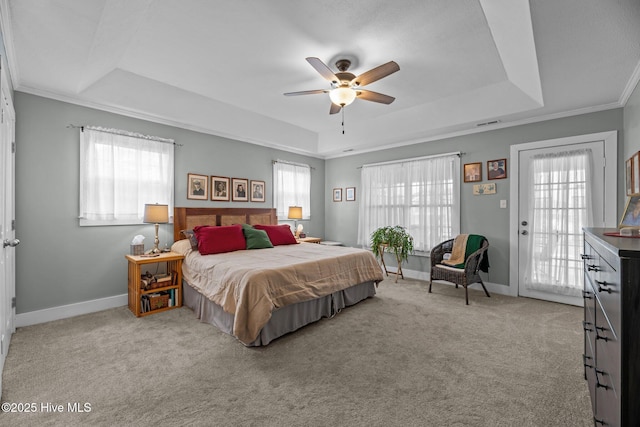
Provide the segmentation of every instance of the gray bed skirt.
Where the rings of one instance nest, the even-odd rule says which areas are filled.
[[[273,311],[270,321],[264,326],[256,340],[246,346],[265,346],[275,339],[288,333],[296,330],[306,325],[317,321],[324,317],[333,317],[345,307],[355,304],[367,298],[375,296],[376,292],[374,282],[365,282],[320,298],[287,306]],[[192,309],[200,321],[214,325],[227,334],[232,335],[234,316],[226,312],[218,305],[208,299],[183,281],[183,304]]]

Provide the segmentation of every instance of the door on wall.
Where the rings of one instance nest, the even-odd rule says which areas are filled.
[[[15,312],[15,247],[19,242],[15,237],[15,188],[14,184],[15,176],[15,115],[9,89],[7,77],[3,66],[0,72],[0,240],[2,244],[0,260],[0,396],[2,387],[2,373],[12,334],[15,328],[14,324]]]
[[[517,218],[517,275],[517,295],[574,305],[582,306],[583,268],[583,242],[582,227],[599,227],[615,225],[616,188],[615,183],[615,158],[603,137],[586,136],[556,140],[551,144],[536,144],[516,150],[518,166],[517,181]],[[607,164],[607,155],[614,159]]]

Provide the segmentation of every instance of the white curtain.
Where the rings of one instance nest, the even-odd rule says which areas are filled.
[[[414,250],[428,252],[435,245],[459,233],[460,225],[459,190],[460,160],[457,154],[396,162],[385,164],[363,166],[361,174],[361,183],[358,234],[358,244],[369,247],[371,233],[380,227],[401,225],[414,237]]]
[[[530,228],[529,249],[524,281],[525,288],[572,296],[580,296],[583,285],[583,267],[580,255],[583,247],[582,236],[582,228],[592,225],[593,208],[591,198],[591,175],[592,153],[590,149],[582,149],[534,156],[531,162],[530,177],[532,199],[529,210]]]
[[[274,205],[277,215],[280,220],[287,219],[288,215],[288,208],[291,206],[298,206],[302,207],[302,211],[303,219],[310,219],[310,201],[311,175],[310,166],[302,164],[298,164],[280,161],[276,161],[273,165],[273,189]]]
[[[109,225],[142,223],[145,203],[168,204],[171,217],[173,212],[174,154],[174,145],[172,140],[154,139],[140,135],[116,130],[85,127],[80,133],[80,225]]]

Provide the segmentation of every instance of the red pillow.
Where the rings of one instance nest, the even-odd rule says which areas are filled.
[[[197,226],[193,228],[198,241],[198,251],[203,255],[228,252],[246,249],[246,243],[241,225],[234,225],[230,226],[221,226],[217,227],[209,226]]]
[[[298,243],[295,237],[291,231],[290,226],[286,224],[280,225],[254,225],[254,228],[260,230],[264,230],[267,234],[271,242],[274,246],[281,245],[296,244]]]

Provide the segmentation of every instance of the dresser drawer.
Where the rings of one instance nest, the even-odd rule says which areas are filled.
[[[591,282],[595,293],[616,335],[619,335],[621,329],[620,306],[621,286],[619,273],[604,258],[600,258],[599,266],[600,270],[594,275],[595,279]]]
[[[595,324],[594,339],[595,349],[595,366],[597,377],[601,383],[606,385],[608,390],[612,391],[617,397],[620,392],[620,370],[621,362],[620,355],[621,348],[619,340],[612,329],[610,324],[604,314],[601,306],[597,302],[595,313]]]
[[[620,417],[620,398],[608,387],[607,383],[609,379],[606,374],[599,374],[596,369],[596,382],[595,395],[596,407],[594,411],[594,425],[596,426],[619,427],[621,422]]]

